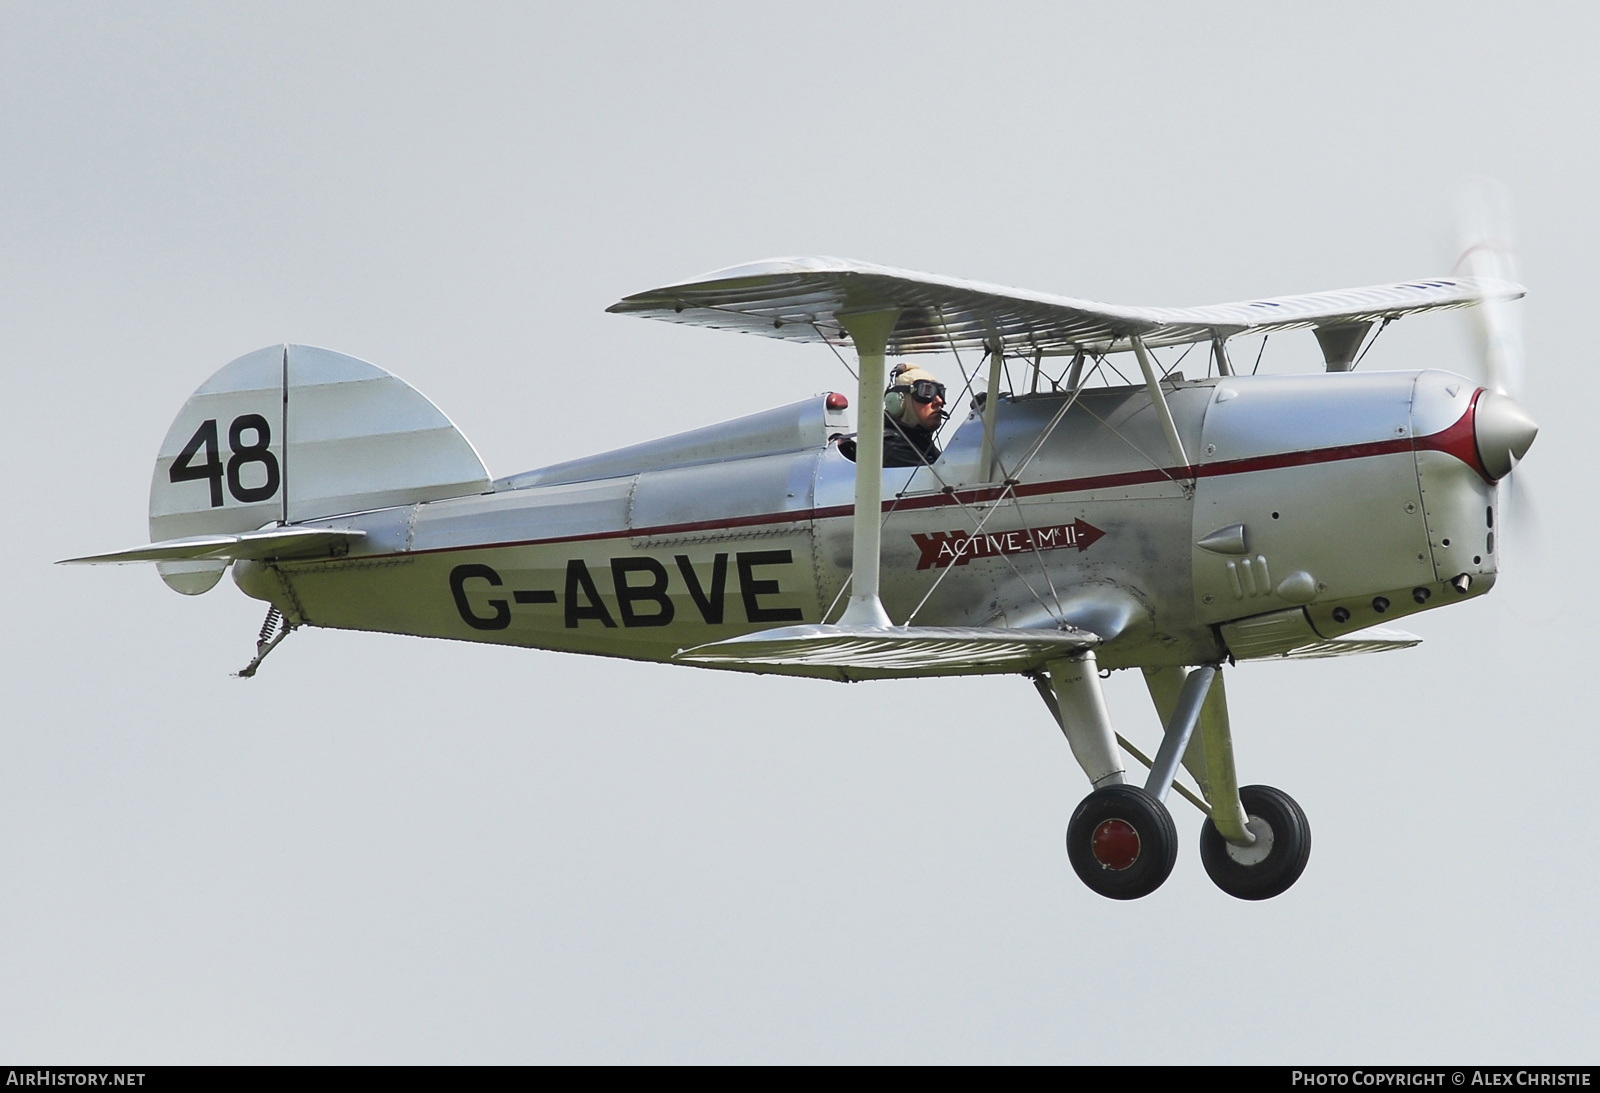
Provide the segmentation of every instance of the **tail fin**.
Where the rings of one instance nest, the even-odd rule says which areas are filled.
[[[151,483],[149,520],[152,543],[253,531],[269,524],[293,524],[320,517],[483,492],[490,488],[488,474],[471,444],[431,402],[399,378],[356,358],[308,346],[280,345],[252,352],[223,367],[195,392],[177,416],[160,449]],[[163,580],[177,591],[192,595],[207,591],[217,583],[229,560],[157,561]]]

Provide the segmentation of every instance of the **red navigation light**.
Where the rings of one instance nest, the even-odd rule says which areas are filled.
[[[836,392],[831,392],[826,396],[825,403],[826,409],[830,411],[842,411],[848,408],[849,404],[848,398],[844,394]]]

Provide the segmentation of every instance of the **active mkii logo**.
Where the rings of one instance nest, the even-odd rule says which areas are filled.
[[[971,535],[963,531],[938,532],[912,535],[921,553],[917,570],[953,565],[965,565],[973,559],[1073,547],[1082,552],[1106,533],[1080,518],[1068,524],[1039,528],[987,533],[983,532]]]

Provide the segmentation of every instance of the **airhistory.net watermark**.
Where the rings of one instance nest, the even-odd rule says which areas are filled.
[[[6,1087],[33,1086],[57,1087],[62,1086],[140,1086],[144,1084],[145,1072],[117,1071],[96,1071],[72,1069],[30,1068],[21,1070],[8,1069],[5,1083]]]

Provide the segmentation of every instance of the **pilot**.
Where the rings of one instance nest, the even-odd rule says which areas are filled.
[[[941,454],[936,438],[937,431],[946,416],[944,411],[946,388],[927,371],[913,364],[902,363],[895,366],[884,402],[885,411],[883,467],[915,467],[933,463]],[[841,437],[838,442],[841,453],[853,462],[856,457],[856,437]]]
[[[884,452],[883,466],[888,467],[907,467],[933,463],[940,455],[936,434],[945,417],[944,409],[946,388],[927,371],[914,364],[903,363],[896,366],[885,399]]]
[[[945,386],[926,371],[913,364],[901,363],[894,368],[890,386],[885,395],[883,467],[915,467],[933,463],[941,455],[935,435],[944,418]],[[853,461],[856,453],[855,438],[846,438],[840,442],[841,453]]]

